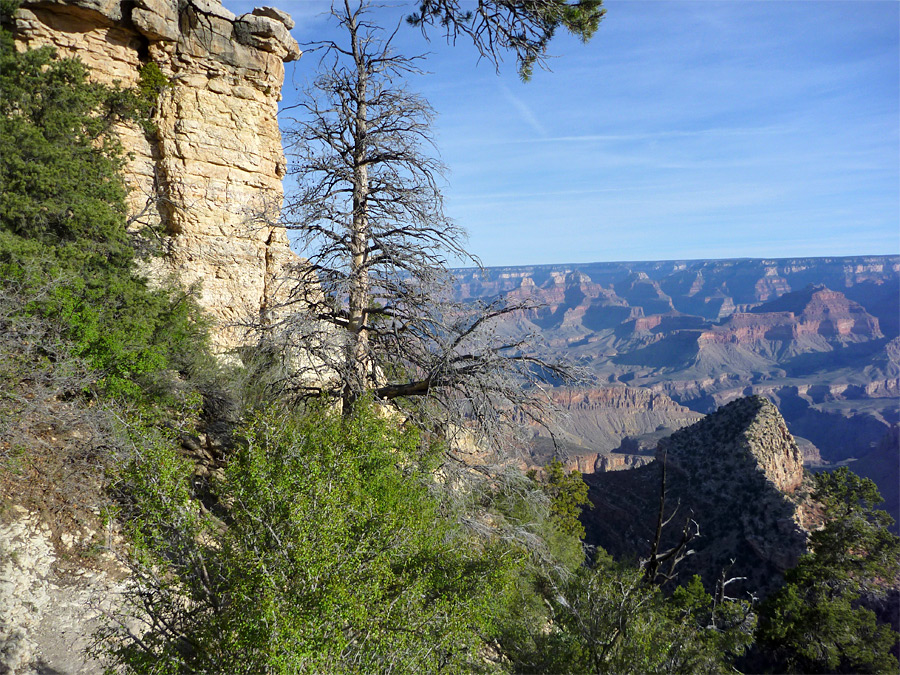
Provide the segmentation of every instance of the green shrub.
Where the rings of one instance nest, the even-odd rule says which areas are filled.
[[[509,651],[515,673],[599,674],[700,673],[734,672],[729,661],[743,652],[751,641],[754,622],[748,602],[728,601],[716,604],[697,577],[686,586],[678,588],[670,599],[657,586],[643,582],[643,570],[635,566],[613,562],[605,552],[598,551],[593,566],[584,567],[557,580],[545,598],[551,612],[541,631],[531,635],[530,641],[519,640]]]
[[[816,474],[813,497],[824,506],[825,526],[811,534],[809,543],[810,553],[802,557],[797,566],[786,573],[786,584],[762,604],[757,639],[757,670],[765,669],[769,672],[897,672],[897,658],[890,652],[896,649],[899,635],[889,626],[878,622],[875,613],[861,604],[861,599],[883,598],[900,573],[900,540],[887,529],[893,521],[888,514],[873,508],[882,501],[874,482],[857,476],[844,466],[833,472]]]
[[[266,673],[474,672],[481,668],[483,645],[497,620],[497,601],[509,575],[508,548],[476,540],[460,527],[434,492],[430,454],[422,450],[416,430],[405,428],[362,403],[347,418],[323,408],[302,416],[271,411],[256,415],[244,430],[245,441],[214,487],[220,501],[219,521],[190,499],[190,469],[165,445],[151,445],[124,474],[124,485],[133,507],[131,525],[137,586],[132,610],[149,629],[138,638],[110,623],[100,637],[113,664],[125,673],[191,672]]]
[[[157,64],[151,61],[141,66],[139,70],[139,82],[138,87],[139,97],[143,100],[151,104],[155,104],[158,97],[170,83],[168,79],[162,72]]]
[[[126,227],[126,192],[120,173],[123,164],[122,151],[111,129],[116,120],[141,118],[138,94],[88,82],[86,66],[74,59],[57,59],[50,48],[18,52],[8,31],[0,30],[0,282],[3,288],[5,330],[20,317],[40,316],[73,344],[72,355],[84,359],[97,373],[96,388],[113,396],[141,397],[143,375],[169,368],[182,368],[205,347],[205,330],[196,304],[182,292],[165,288],[151,289],[135,271],[135,244]],[[158,76],[145,66],[147,86],[160,87]]]
[[[583,506],[593,507],[588,498],[588,488],[579,471],[573,471],[566,474],[561,461],[555,458],[546,468],[547,478],[545,489],[550,497],[550,510],[557,524],[564,533],[580,539],[585,536],[585,530],[579,519]]]

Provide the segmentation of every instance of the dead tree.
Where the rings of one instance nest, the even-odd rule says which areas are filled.
[[[692,540],[700,535],[698,523],[689,515],[685,520],[680,538],[676,544],[664,551],[660,552],[664,529],[676,516],[680,503],[667,518],[665,512],[667,492],[667,469],[666,454],[660,459],[661,471],[659,505],[655,532],[648,558],[642,561],[642,565],[644,572],[643,581],[647,584],[655,584],[662,586],[675,578],[676,574],[675,569],[680,562],[695,552],[687,548]]]
[[[539,399],[541,380],[567,380],[571,371],[530,349],[527,338],[501,339],[496,322],[520,308],[499,303],[479,305],[452,302],[450,265],[464,259],[477,266],[478,260],[464,249],[465,233],[444,214],[441,186],[445,167],[425,150],[432,148],[431,125],[434,113],[427,100],[405,88],[404,77],[418,71],[419,57],[407,57],[392,52],[392,38],[368,19],[366,2],[338,1],[331,12],[344,31],[346,42],[324,42],[320,73],[302,102],[287,138],[291,172],[299,186],[286,206],[281,219],[303,246],[307,262],[296,267],[287,301],[273,314],[281,317],[266,327],[267,340],[299,356],[293,364],[292,390],[304,396],[328,396],[341,400],[346,411],[363,394],[387,401],[419,401],[417,411],[465,422],[476,421],[482,430],[496,428],[505,412],[528,414],[526,404]]]

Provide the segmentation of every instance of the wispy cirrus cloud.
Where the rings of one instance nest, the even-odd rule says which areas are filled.
[[[765,127],[725,127],[685,130],[669,130],[608,134],[588,134],[557,136],[546,136],[536,139],[509,139],[497,142],[514,143],[577,143],[639,141],[706,137],[747,136],[772,135],[789,133],[791,129],[781,126],[767,126]]]
[[[433,129],[441,155],[451,172],[445,194],[449,214],[471,232],[470,248],[490,265],[581,260],[897,252],[898,248],[900,157],[900,29],[900,4],[895,2],[767,3],[740,0],[641,2],[606,0],[608,13],[596,37],[586,46],[562,34],[552,41],[553,73],[536,72],[532,82],[521,84],[509,60],[496,73],[492,64],[478,64],[470,43],[448,47],[436,34],[428,44],[417,31],[401,27],[395,45],[401,53],[433,52],[424,66],[429,72],[410,80],[410,88],[427,96],[439,114]],[[331,0],[277,0],[298,21],[293,33],[302,43],[335,35],[324,17]],[[314,75],[319,60],[311,54],[288,67],[288,83],[300,82]],[[416,0],[404,0],[376,18],[391,27]],[[224,0],[232,11],[250,11],[252,0]],[[287,87],[285,105],[298,99]]]
[[[515,95],[509,87],[501,81],[499,81],[500,89],[505,99],[511,104],[518,114],[521,119],[540,137],[548,137],[548,132],[544,126],[527,103],[521,98]]]

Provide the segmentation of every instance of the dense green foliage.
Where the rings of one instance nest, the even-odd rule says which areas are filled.
[[[216,484],[221,520],[199,509],[190,497],[190,468],[164,443],[152,444],[122,475],[135,517],[129,521],[139,566],[138,615],[153,618],[140,638],[126,634],[114,623],[109,628],[114,659],[127,672],[329,673],[346,672],[472,672],[480,668],[482,635],[489,634],[498,618],[498,594],[516,557],[508,546],[478,540],[458,525],[433,488],[432,455],[423,449],[417,434],[361,403],[350,417],[320,408],[304,415],[270,411],[257,414],[244,430],[245,441]]]
[[[544,469],[546,476],[542,484],[550,500],[550,511],[559,530],[580,540],[585,534],[584,528],[579,519],[582,508],[591,506],[588,497],[588,489],[581,476],[580,472],[574,471],[566,474],[563,464],[558,458],[554,458]],[[528,475],[533,479],[537,479],[537,472],[531,470]]]
[[[548,507],[514,491],[482,495],[474,502],[494,505],[479,516],[476,503],[460,499],[444,483],[436,454],[423,446],[417,433],[363,401],[348,417],[321,406],[302,414],[271,409],[255,414],[242,431],[244,441],[215,484],[216,506],[203,510],[192,494],[192,467],[157,433],[142,434],[139,457],[122,472],[120,488],[133,549],[134,588],[124,617],[115,617],[98,637],[117,672],[144,673],[194,672],[264,673],[495,672],[570,673],[727,672],[730,658],[741,653],[751,639],[753,622],[748,602],[714,600],[696,579],[667,599],[658,587],[644,583],[640,568],[615,563],[600,551],[590,568],[571,553],[578,540],[560,532]],[[465,525],[473,517],[496,525],[488,532]],[[144,623],[136,635],[123,628],[135,616]]]
[[[84,65],[73,59],[57,59],[49,48],[18,52],[8,31],[0,31],[0,268],[5,303],[15,306],[3,311],[5,331],[14,331],[17,324],[31,316],[39,316],[71,345],[73,354],[86,360],[97,373],[96,386],[111,393],[140,396],[140,376],[180,365],[203,341],[196,308],[185,293],[151,288],[135,271],[135,244],[126,227],[126,191],[121,177],[122,153],[113,131],[113,124],[127,120],[142,121],[147,101],[133,92],[89,83]],[[157,77],[151,86],[160,86]]]
[[[786,574],[786,584],[762,605],[757,647],[765,655],[760,659],[774,672],[897,672],[898,662],[890,652],[899,636],[886,625],[879,625],[874,612],[860,604],[863,600],[881,598],[900,575],[900,539],[887,531],[892,519],[884,512],[873,509],[881,500],[873,481],[859,477],[844,466],[832,473],[817,474],[813,497],[823,505],[826,525],[810,536],[810,553],[802,558],[797,566]]]
[[[753,617],[747,601],[714,601],[697,577],[686,587],[679,587],[671,598],[666,598],[658,587],[644,582],[642,570],[632,566],[615,563],[601,551],[593,566],[582,568],[566,578],[550,601],[553,608],[553,625],[535,641],[528,665],[521,672],[544,673],[698,673],[729,672],[731,660],[743,652],[752,640]]]

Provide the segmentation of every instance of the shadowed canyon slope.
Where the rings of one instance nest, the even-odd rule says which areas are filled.
[[[594,508],[582,513],[589,544],[601,546],[617,557],[648,557],[657,521],[662,478],[661,463],[666,463],[666,517],[676,514],[664,531],[662,551],[678,544],[686,521],[695,535],[684,550],[691,551],[673,571],[683,580],[698,572],[707,581],[718,578],[724,569],[731,576],[748,576],[744,589],[763,593],[779,581],[781,572],[794,565],[805,549],[807,531],[815,514],[807,506],[800,450],[774,405],[762,397],[754,396],[732,402],[693,425],[676,432],[660,443],[655,463],[629,471],[588,475],[589,496]]]

